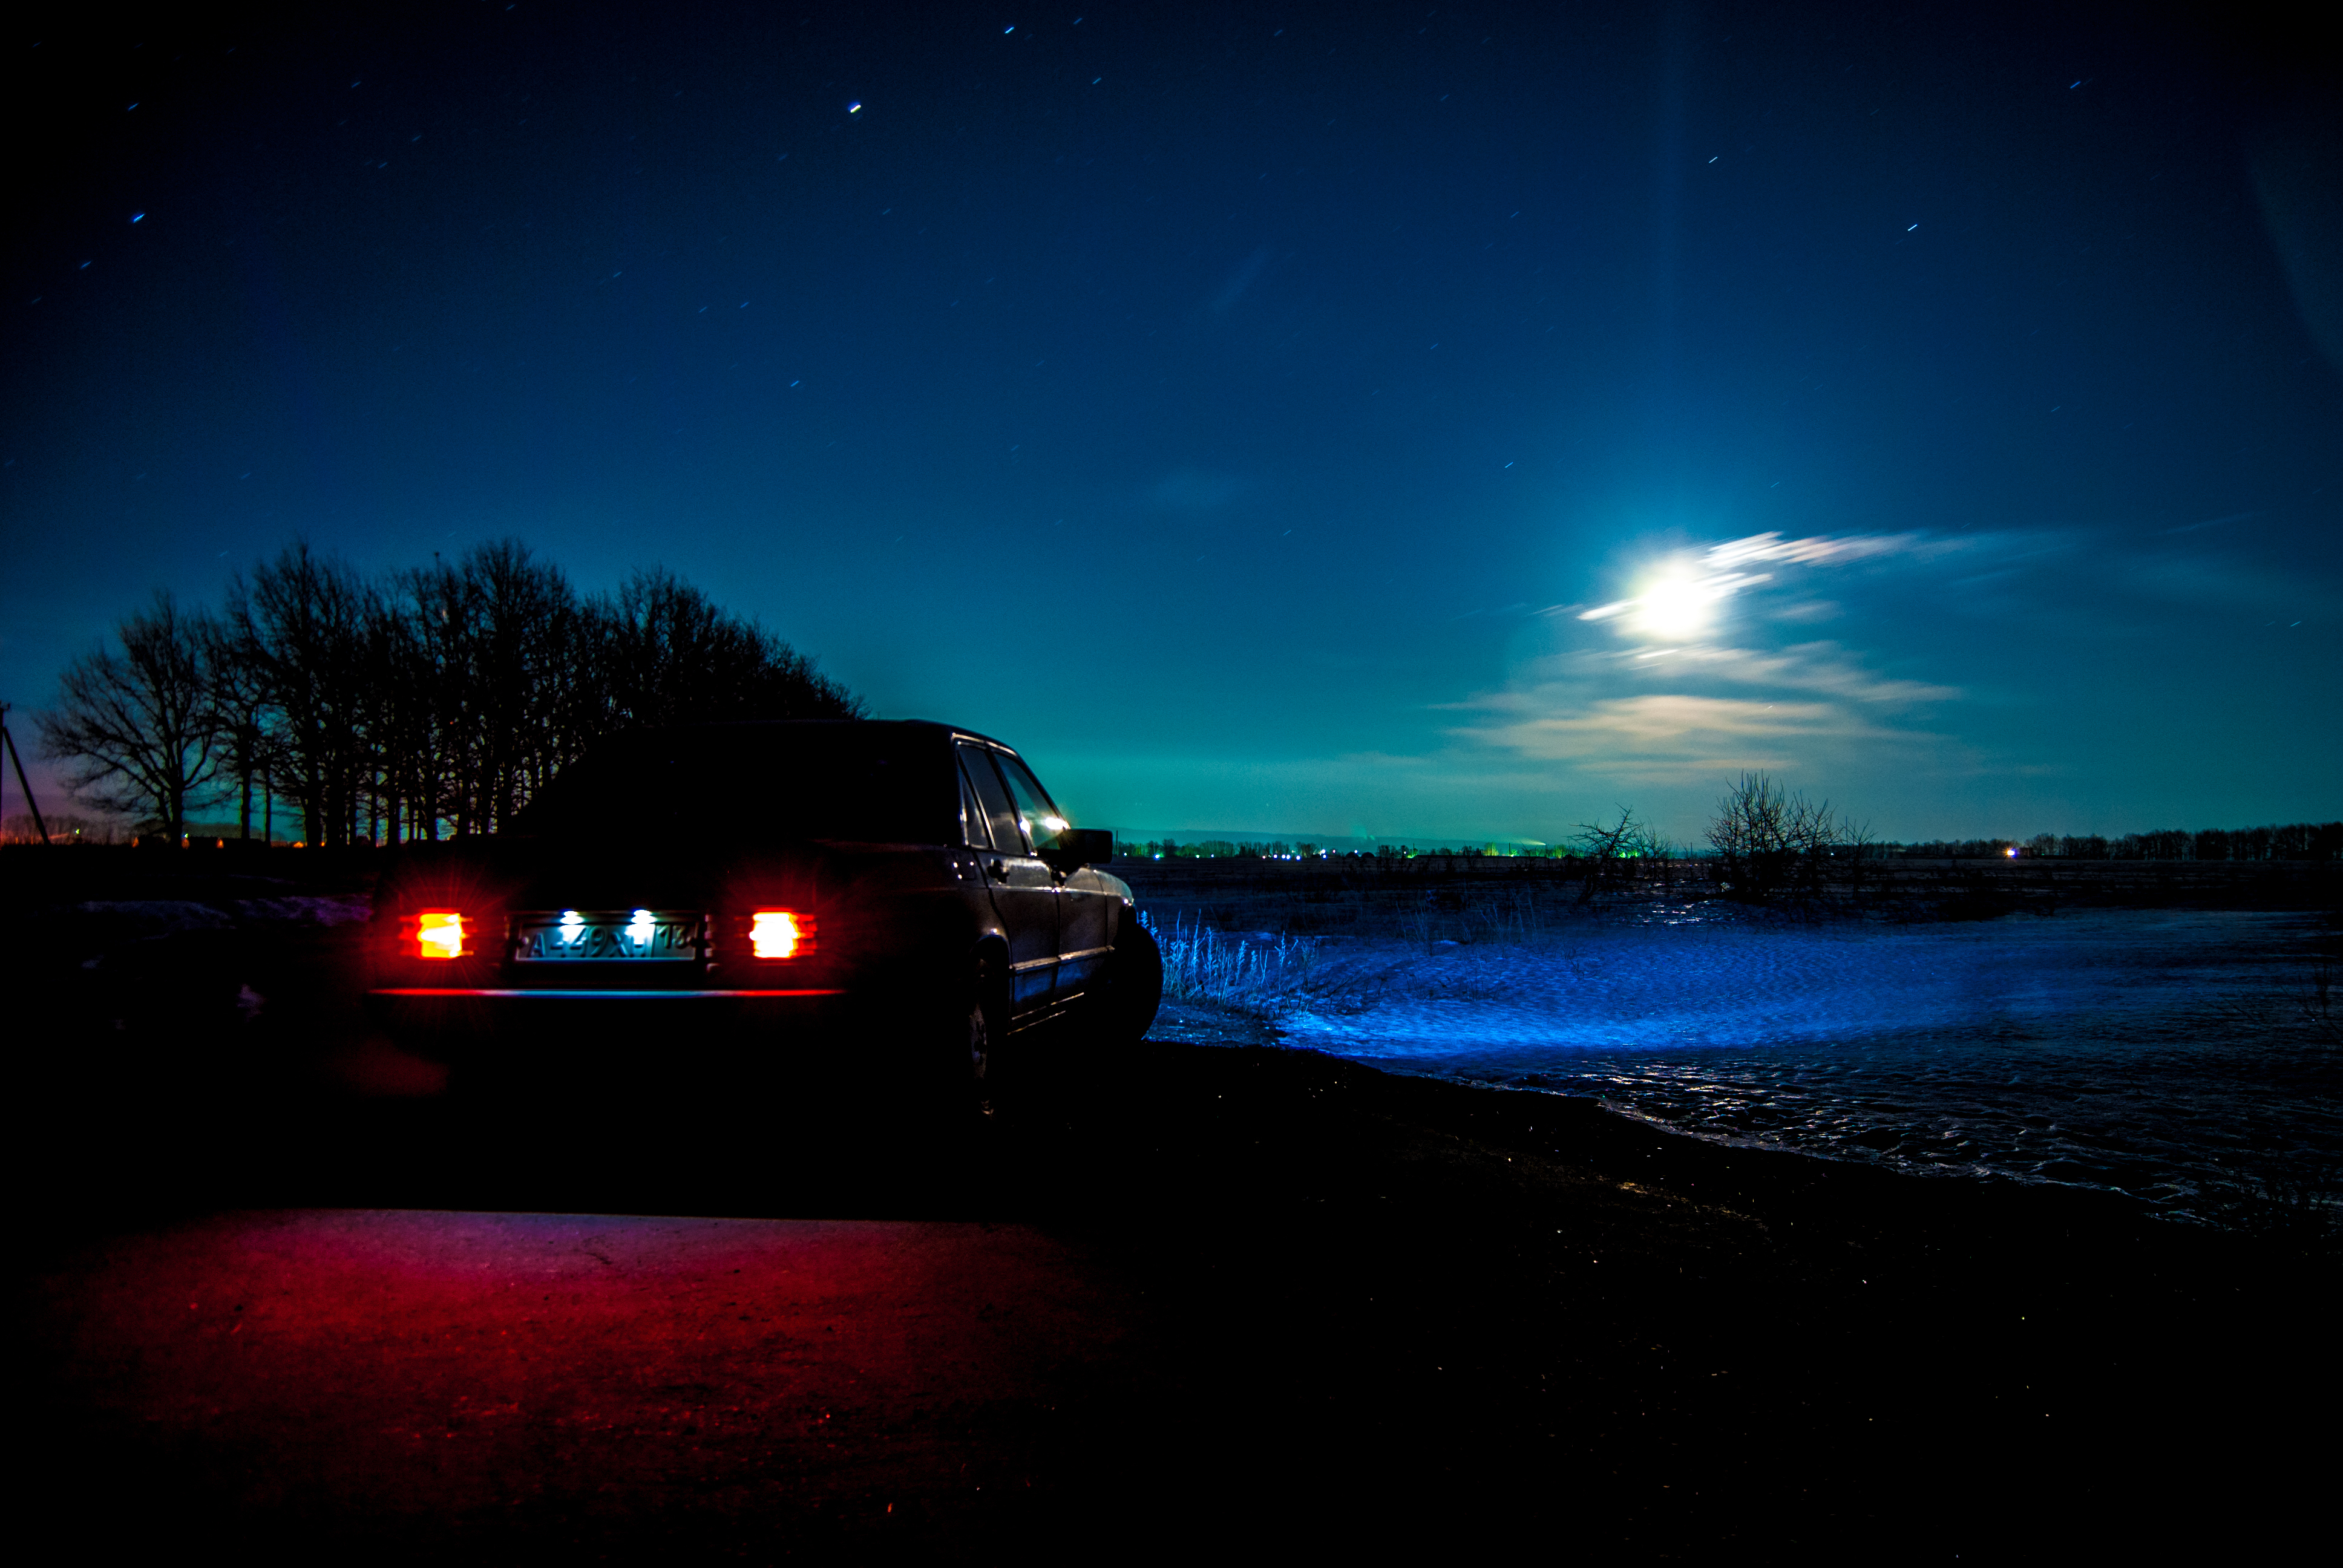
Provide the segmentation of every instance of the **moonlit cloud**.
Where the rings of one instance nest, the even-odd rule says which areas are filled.
[[[1887,706],[1906,706],[1958,699],[1963,694],[1959,688],[1918,681],[1884,678],[1865,669],[1858,658],[1831,642],[1815,642],[1770,652],[1723,647],[1693,647],[1605,656],[1610,662],[1630,659],[1662,673],[1701,677],[1769,689],[1820,692],[1852,701]]]
[[[1485,716],[1450,732],[1453,739],[1534,759],[1566,762],[1597,777],[1672,782],[1712,777],[1745,769],[1791,771],[1823,750],[1861,742],[1878,748],[1933,743],[1936,737],[1907,727],[1911,711],[1963,697],[1959,688],[1879,675],[1853,652],[1827,641],[1774,650],[1703,647],[1564,655],[1526,669],[1513,688],[1452,706]],[[1618,693],[1622,682],[1710,689]]]
[[[1719,569],[1746,562],[1765,561],[1816,565],[1835,564],[1880,556],[1915,553],[1926,548],[1928,540],[1916,532],[1889,536],[1857,536],[1837,538],[1819,536],[1784,541],[1778,532],[1769,532],[1713,546],[1704,559],[1710,568]]]
[[[1823,567],[1890,556],[1936,554],[1962,547],[1962,541],[1932,540],[1917,532],[1886,536],[1814,537],[1787,540],[1776,530],[1713,545],[1693,564],[1664,568],[1639,595],[1582,611],[1577,618],[1587,621],[1622,620],[1634,630],[1664,638],[1691,636],[1704,628],[1713,605],[1744,590],[1775,579],[1774,573],[1741,571],[1734,568],[1760,562]]]
[[[1703,782],[1745,769],[1794,772],[1813,759],[1818,747],[1914,745],[1936,738],[1892,728],[1853,712],[1846,704],[1826,701],[1776,701],[1669,693],[1626,697],[1598,697],[1584,688],[1549,687],[1493,695],[1478,704],[1491,711],[1492,722],[1453,730],[1454,738],[1534,760],[1570,764],[1579,772],[1604,779],[1665,783]]]
[[[1735,641],[1710,640],[1711,625],[1727,600],[1806,571],[1900,558],[1918,562],[1979,548],[1976,535],[1945,540],[1916,533],[1790,538],[1770,531],[1726,541],[1659,566],[1634,597],[1599,606],[1558,623],[1604,623],[1623,639],[1604,646],[1564,646],[1517,666],[1505,689],[1446,706],[1471,718],[1448,732],[1452,744],[1504,765],[1554,764],[1603,785],[1701,788],[1745,769],[1804,778],[1843,777],[1858,756],[1875,765],[1891,757],[1936,770],[1972,765],[1957,744],[1926,728],[1926,713],[1968,696],[1959,685],[1882,671],[1862,650],[1832,640],[1804,640],[1775,648],[1749,645],[1767,624],[1786,625],[1842,613],[1842,605],[1800,594],[1778,614],[1745,620]]]
[[[1635,628],[1663,637],[1685,637],[1704,629],[1712,612],[1710,607],[1743,588],[1769,580],[1770,574],[1718,573],[1704,576],[1672,571],[1662,576],[1640,596],[1589,609],[1579,616],[1580,620],[1595,621],[1632,615]]]

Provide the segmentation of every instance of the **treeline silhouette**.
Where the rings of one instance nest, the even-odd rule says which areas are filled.
[[[45,754],[71,764],[70,785],[84,800],[178,838],[193,808],[235,804],[239,837],[252,836],[256,805],[264,835],[279,798],[300,812],[307,843],[330,846],[494,832],[592,742],[631,728],[699,721],[863,717],[864,705],[783,640],[662,568],[636,572],[614,594],[579,595],[559,569],[509,538],[473,548],[457,560],[370,577],[298,541],[229,585],[217,611],[186,610],[166,591],[117,626],[115,642],[77,658],[61,677],[58,702],[36,719]],[[646,802],[612,802],[613,816],[639,816]]]
[[[2028,857],[2103,860],[2229,861],[2331,861],[2343,859],[2343,822],[2275,825],[2239,829],[2161,830],[2117,837],[2039,834],[2027,839],[2005,839],[1928,841],[1888,846],[1889,853],[1914,859],[2006,858],[2013,849]]]

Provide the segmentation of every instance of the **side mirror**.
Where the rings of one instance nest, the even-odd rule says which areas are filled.
[[[1054,845],[1038,851],[1039,858],[1061,874],[1067,874],[1082,867],[1111,860],[1115,839],[1111,830],[1094,829],[1065,829],[1057,833]]]

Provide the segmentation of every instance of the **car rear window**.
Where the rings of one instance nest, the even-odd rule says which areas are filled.
[[[709,725],[649,731],[605,742],[563,771],[514,819],[514,831],[542,836],[597,836],[664,830],[775,838],[942,843],[958,841],[958,785],[949,744],[934,731],[872,722]]]

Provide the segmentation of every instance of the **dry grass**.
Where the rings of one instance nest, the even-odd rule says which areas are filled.
[[[1208,1002],[1263,1018],[1277,1018],[1298,1005],[1301,990],[1314,960],[1314,946],[1308,939],[1286,935],[1243,936],[1222,933],[1181,916],[1165,927],[1142,913],[1141,918],[1155,936],[1163,956],[1165,998],[1175,1000]]]

